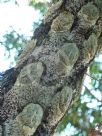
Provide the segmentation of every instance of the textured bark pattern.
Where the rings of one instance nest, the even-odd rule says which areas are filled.
[[[9,92],[5,94],[4,100],[2,105],[0,108],[0,121],[3,125],[3,136],[10,136],[19,135],[26,136],[30,135],[37,136],[49,136],[53,135],[56,126],[77,98],[79,96],[84,75],[88,66],[95,56],[102,48],[102,15],[100,4],[102,5],[102,0],[93,0],[91,3],[86,0],[64,0],[60,1],[51,7],[46,14],[42,23],[35,31],[34,36],[31,42],[31,46],[28,46],[22,53],[17,62],[16,68],[20,73],[17,78],[15,83],[9,91]],[[28,107],[32,103],[32,109]],[[32,112],[31,118],[28,118]],[[23,115],[23,122],[21,115]],[[33,112],[34,108],[36,110]]]

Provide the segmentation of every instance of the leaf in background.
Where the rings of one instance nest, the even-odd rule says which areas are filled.
[[[35,8],[37,10],[41,10],[39,11],[43,14],[47,11],[48,5],[48,4],[47,0],[29,0],[29,6],[31,6]]]
[[[94,60],[91,64],[89,68],[90,69],[90,73],[99,74],[97,73],[102,73],[102,68],[101,67],[102,63],[98,62],[97,62]]]

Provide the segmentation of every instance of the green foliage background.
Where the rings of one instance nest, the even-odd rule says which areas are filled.
[[[71,127],[75,128],[75,130],[73,134],[73,136],[87,136],[88,132],[93,128],[99,128],[96,126],[99,126],[102,122],[102,61],[99,60],[99,56],[98,55],[91,64],[86,75],[87,76],[90,78],[90,83],[88,84],[92,86],[92,89],[87,89],[89,88],[87,84],[87,87],[83,82],[83,89],[81,94],[78,100],[77,101],[65,116],[59,124],[56,131],[59,132],[63,131],[66,127],[68,125]],[[12,30],[6,33],[3,37],[4,39],[1,43],[6,49],[5,53],[9,52],[8,58],[9,57],[10,59],[11,55],[11,50],[15,48],[17,52],[15,55],[15,60],[16,60],[18,55],[20,52],[22,48],[22,46],[27,40],[25,36],[23,35],[19,35],[12,27]],[[48,7],[48,3],[47,0],[43,1],[43,2],[39,0],[29,0],[29,6],[31,6],[36,9],[39,9],[41,14],[43,15],[46,11]],[[41,20],[38,22],[34,22],[33,25],[34,29],[38,26],[41,21]],[[90,107],[89,105],[91,102],[91,106],[95,101],[96,105],[97,106]],[[96,93],[100,93],[101,99],[97,98]],[[0,2],[8,2],[11,0],[0,0]],[[15,4],[18,4],[16,0],[14,0]],[[99,54],[102,55],[102,53]]]

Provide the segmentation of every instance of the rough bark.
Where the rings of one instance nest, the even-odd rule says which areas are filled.
[[[35,136],[49,136],[53,135],[56,127],[59,122],[71,106],[76,100],[78,96],[79,97],[84,76],[85,73],[90,63],[94,58],[96,54],[100,52],[102,47],[102,0],[64,0],[58,2],[51,7],[47,12],[41,25],[35,30],[34,35],[32,39],[27,46],[18,59],[16,67],[9,70],[4,73],[1,86],[1,93],[4,97],[0,99],[2,103],[0,109],[0,120],[2,132],[2,136],[26,136],[30,135]]]

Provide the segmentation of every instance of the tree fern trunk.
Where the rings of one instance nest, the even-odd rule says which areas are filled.
[[[6,92],[4,99],[0,108],[0,120],[2,127],[2,136],[26,136],[30,135],[37,136],[52,136],[58,123],[69,109],[74,102],[76,101],[80,94],[84,75],[91,61],[94,59],[95,55],[101,51],[102,45],[102,0],[90,0],[90,2],[87,0],[64,0],[58,2],[51,7],[47,12],[41,25],[35,30],[34,35],[32,39],[27,46],[18,59],[16,67],[11,70],[11,72],[6,72],[1,85],[1,90]],[[10,80],[11,75],[13,75],[13,80]]]

